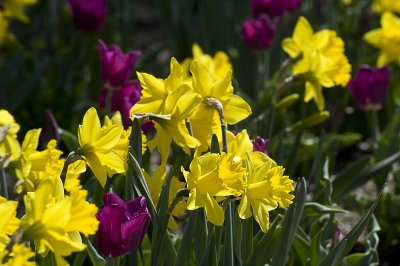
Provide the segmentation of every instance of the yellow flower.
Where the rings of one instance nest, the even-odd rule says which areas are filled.
[[[209,72],[211,76],[214,81],[224,79],[228,72],[233,72],[232,66],[230,62],[229,58],[225,52],[219,51],[212,58],[209,54],[204,54],[200,46],[195,42],[192,47],[193,58],[186,58],[182,64],[184,71],[185,78],[186,80],[190,79],[189,73],[191,64],[195,61],[204,66]]]
[[[389,12],[393,12],[400,13],[400,2],[397,0],[374,0],[372,6],[372,8],[375,12],[380,13]]]
[[[122,118],[121,114],[119,111],[115,112],[111,118],[109,118],[106,114],[104,122],[104,126],[110,126],[112,125],[123,126]],[[119,145],[121,145],[124,147],[128,148],[129,139],[131,134],[132,128],[128,126],[128,129],[123,131],[123,132]],[[141,136],[142,142],[142,154],[146,153],[147,147],[147,140],[146,135],[142,132]],[[122,154],[120,155],[125,156],[127,155],[127,151],[126,149],[126,154]]]
[[[9,33],[9,22],[5,17],[3,13],[4,12],[0,12],[0,45],[7,42],[12,42],[15,38],[15,36],[13,34]]]
[[[10,239],[9,235],[11,235],[18,229],[20,221],[16,218],[16,211],[18,204],[18,202],[14,201],[8,201],[3,197],[0,196],[0,250],[4,250],[5,246],[6,246]]]
[[[21,21],[26,23],[29,22],[29,19],[26,15],[24,11],[25,6],[30,5],[37,3],[37,0],[3,0],[2,3],[3,11],[5,16],[8,17],[12,17],[16,18]]]
[[[263,232],[267,232],[269,225],[269,211],[276,209],[278,205],[283,208],[288,207],[292,202],[294,196],[288,193],[294,190],[292,183],[293,181],[286,176],[283,175],[284,170],[282,166],[277,166],[275,162],[266,155],[260,152],[247,153],[246,163],[247,173],[246,177],[247,187],[243,195],[238,208],[239,217],[243,219],[249,218],[253,215],[260,226]],[[263,157],[264,162],[260,164],[260,157]],[[254,157],[256,164],[252,163]]]
[[[364,35],[364,40],[376,48],[380,49],[380,54],[377,61],[378,66],[386,65],[392,62],[400,63],[400,18],[390,13],[387,12],[382,15],[381,20],[381,28],[375,29],[368,32]]]
[[[170,65],[170,74],[165,80],[157,78],[147,73],[143,73],[137,72],[138,78],[143,89],[141,99],[131,108],[130,113],[131,115],[134,114],[151,113],[156,114],[170,114],[165,110],[167,97],[173,92],[177,90],[184,92],[190,91],[191,89],[188,85],[183,82],[183,70],[181,66],[175,58],[171,58]]]
[[[246,153],[249,152],[253,151],[253,145],[247,133],[247,129],[244,129],[235,136],[231,131],[227,131],[228,152],[234,154],[234,161],[242,161],[244,165],[244,163],[246,159]]]
[[[338,37],[335,31],[329,30],[322,30],[315,33],[308,21],[304,17],[300,17],[295,27],[292,38],[287,38],[283,40],[282,45],[283,50],[292,58],[295,59],[293,67],[293,72],[296,76],[301,75],[306,80],[305,87],[304,101],[307,102],[314,98],[319,110],[322,110],[326,107],[322,93],[322,87],[330,88],[336,85],[346,86],[351,77],[351,66],[348,62],[348,60],[344,53],[344,44],[342,39]]]
[[[12,252],[8,255],[10,256],[7,261],[7,262],[3,264],[3,263],[0,265],[7,266],[16,266],[14,265],[23,266],[33,266],[38,265],[34,262],[29,260],[35,256],[35,253],[31,251],[31,249],[23,244],[14,244],[12,247]],[[1,255],[6,255],[6,253],[4,253],[0,255],[0,261],[2,261]]]
[[[222,139],[221,122],[217,108],[220,108],[223,114],[224,120],[229,124],[235,124],[248,117],[251,113],[251,109],[247,102],[237,95],[233,94],[233,87],[231,83],[232,76],[232,72],[229,71],[224,78],[215,82],[208,69],[198,62],[194,61],[191,67],[191,72],[193,76],[193,90],[201,96],[201,104],[197,112],[193,114],[190,118],[192,124],[194,136],[201,142],[201,150],[205,150],[210,146],[212,135],[216,134],[219,139]]]
[[[79,232],[87,236],[95,233],[99,223],[95,216],[98,208],[93,204],[86,202],[87,191],[83,190],[72,191],[69,197],[64,197],[54,192],[56,185],[52,179],[43,179],[39,184],[35,192],[29,192],[24,197],[24,201],[26,209],[26,214],[21,220],[21,227],[23,231],[23,239],[26,241],[34,241],[38,254],[45,256],[49,250],[54,252],[57,265],[67,265],[67,262],[62,258],[69,255],[73,252],[83,251],[87,247],[82,242]]]
[[[18,192],[21,193],[23,189],[29,192],[34,191],[41,179],[51,177],[55,179],[59,178],[64,164],[64,159],[59,157],[64,153],[56,148],[57,144],[56,140],[49,141],[45,150],[41,151],[37,151],[37,150],[41,129],[34,129],[27,132],[23,141],[21,151],[22,149],[22,155],[20,158],[16,171],[18,178],[23,180],[20,187],[16,188]]]
[[[220,198],[232,195],[239,196],[243,193],[245,184],[243,178],[244,169],[240,167],[240,162],[233,162],[234,154],[221,154],[209,153],[199,157],[196,152],[194,157],[190,165],[190,172],[181,169],[187,183],[187,189],[190,190],[187,205],[187,210],[194,210],[203,207],[205,208],[207,219],[214,224],[220,226],[224,223],[224,211],[214,196]]]
[[[21,153],[21,149],[20,144],[17,139],[17,134],[21,127],[15,121],[13,116],[7,111],[3,109],[0,109],[0,157],[2,157],[9,153],[11,154],[11,160],[15,161],[20,157]]]
[[[123,134],[123,127],[114,125],[101,127],[100,121],[96,109],[92,107],[85,113],[83,120],[82,125],[79,125],[78,134],[78,138],[80,147],[78,153],[83,156],[87,163],[102,186],[104,187],[107,180],[107,176],[111,177],[112,175],[125,172],[126,158],[122,155],[126,154],[127,148],[125,145],[121,145],[121,137]]]

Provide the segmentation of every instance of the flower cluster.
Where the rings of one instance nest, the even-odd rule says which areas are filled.
[[[293,75],[300,76],[305,80],[305,86],[304,101],[307,102],[313,99],[317,105],[319,110],[324,110],[325,106],[325,101],[322,92],[322,87],[330,88],[337,85],[346,86],[350,78],[351,67],[344,53],[344,43],[342,39],[338,37],[336,32],[332,30],[323,30],[315,32],[306,18],[300,17],[295,27],[292,38],[287,38],[282,41],[282,49],[294,60],[293,71]]]

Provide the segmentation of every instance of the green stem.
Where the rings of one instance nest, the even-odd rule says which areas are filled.
[[[84,264],[87,254],[87,252],[81,252],[77,253],[74,259],[72,266],[82,266]]]
[[[120,256],[116,257],[107,257],[106,262],[106,266],[119,266],[120,264]]]
[[[370,110],[368,113],[369,115],[371,127],[372,134],[374,141],[374,148],[377,149],[380,136],[380,129],[378,115],[377,110]]]
[[[96,182],[95,189],[93,195],[93,202],[98,208],[101,205],[102,197],[104,193],[104,189],[98,181],[96,178]]]
[[[72,151],[67,157],[64,163],[64,164],[60,177],[63,183],[65,183],[65,180],[68,168],[70,164],[74,163],[74,162],[79,160],[83,160],[83,157],[74,151]]]
[[[5,169],[1,169],[1,175],[0,179],[1,185],[1,195],[2,195],[7,199],[9,198],[7,182],[6,178],[7,178]]]

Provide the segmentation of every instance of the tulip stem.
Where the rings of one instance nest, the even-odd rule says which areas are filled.
[[[374,149],[377,149],[380,136],[380,131],[379,120],[377,110],[372,110],[368,112],[370,120],[370,124],[373,138],[374,142]]]
[[[7,181],[6,179],[7,177],[5,169],[1,169],[1,175],[0,179],[1,185],[0,183],[1,187],[1,195],[2,195],[7,199],[9,198],[8,191]]]
[[[106,262],[106,266],[119,266],[120,264],[120,256],[116,256],[118,257],[107,257]]]

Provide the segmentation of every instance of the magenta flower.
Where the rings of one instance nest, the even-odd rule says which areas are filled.
[[[254,16],[255,17],[257,17],[262,14],[268,15],[271,19],[275,19],[275,18],[279,19],[283,16],[285,12],[291,12],[298,8],[301,4],[301,0],[251,0],[250,5],[251,5],[251,9]]]
[[[112,90],[111,109],[112,112],[120,111],[125,128],[131,124],[131,120],[129,114],[131,107],[140,100],[141,96],[141,91],[142,89],[138,81],[130,81],[124,85],[121,90]],[[105,88],[103,88],[101,92],[100,99],[100,105],[103,109],[106,104],[107,95],[110,90]]]
[[[363,110],[378,109],[384,104],[386,100],[389,82],[389,77],[390,75],[388,67],[378,68],[373,68],[369,66],[365,65],[359,68],[354,79],[349,82],[348,86],[351,92],[353,99],[358,107]]]
[[[115,257],[120,256],[126,253],[132,253],[138,249],[143,239],[151,220],[151,216],[147,208],[145,198],[141,196],[126,203],[117,195],[113,193],[106,193],[103,197],[103,205],[96,216],[100,223],[97,235],[98,246],[104,255]]]
[[[108,2],[107,0],[67,0],[71,7],[72,11],[73,21],[76,28],[83,31],[90,32],[97,31],[104,23],[107,10]]]
[[[261,50],[269,48],[272,42],[276,30],[276,26],[274,22],[270,20],[267,16],[262,15],[255,19],[250,18],[245,20],[243,24],[242,31],[241,39],[249,49],[257,50]]]
[[[98,43],[101,62],[102,78],[105,83],[117,88],[125,85],[125,83],[129,80],[131,73],[133,67],[135,62],[142,52],[138,51],[131,51],[125,55],[117,45],[112,45],[108,47],[102,40],[99,40]]]
[[[259,151],[264,153],[267,154],[267,151],[269,140],[261,138],[262,137],[258,136],[257,137],[254,141],[252,138],[253,147],[253,151]]]

